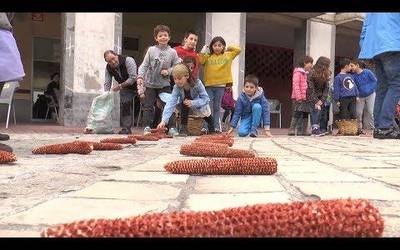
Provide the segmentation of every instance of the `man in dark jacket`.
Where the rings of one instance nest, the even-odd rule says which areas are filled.
[[[131,129],[133,125],[133,99],[135,95],[137,87],[136,88],[137,67],[135,61],[132,57],[125,56],[116,54],[113,50],[108,50],[104,52],[104,58],[107,63],[105,74],[105,78],[104,91],[110,91],[110,89],[114,91],[120,91],[120,122],[121,130],[118,134],[132,134]],[[112,76],[119,83],[113,86],[112,87]]]

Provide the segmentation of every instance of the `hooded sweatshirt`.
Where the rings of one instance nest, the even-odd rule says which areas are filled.
[[[252,108],[255,103],[261,104],[262,110],[262,117],[265,128],[270,128],[270,115],[269,104],[265,96],[264,97],[264,92],[262,88],[258,87],[257,91],[253,96],[249,96],[243,91],[238,98],[236,103],[235,110],[233,117],[230,124],[231,127],[236,128],[238,123],[239,119],[244,119],[249,118],[252,114]]]
[[[182,46],[178,46],[174,48],[176,50],[178,57],[182,59],[183,60],[184,58],[189,56],[194,58],[196,60],[196,64],[193,69],[192,74],[195,79],[199,78],[198,77],[199,65],[199,57],[194,49],[186,49]]]
[[[353,78],[351,74],[345,73],[340,73],[335,77],[334,82],[334,87],[333,92],[334,90],[333,97],[335,101],[337,101],[343,98],[348,97],[357,97],[358,95],[358,90]]]

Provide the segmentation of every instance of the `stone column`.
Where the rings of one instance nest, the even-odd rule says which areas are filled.
[[[85,127],[87,116],[90,109],[93,98],[102,93],[103,89],[106,64],[103,57],[104,50],[113,49],[118,53],[121,51],[122,31],[122,13],[66,13],[62,15],[62,47],[61,78],[64,88],[62,92],[64,96],[61,101],[60,105],[61,123],[67,127]],[[113,114],[113,126],[119,127],[119,95],[115,95]]]
[[[205,44],[209,44],[214,36],[222,36],[225,40],[228,45],[238,45],[242,50],[241,52],[232,64],[233,90],[233,94],[235,99],[237,98],[243,87],[244,76],[245,66],[245,55],[246,33],[246,13],[206,13],[206,27]]]
[[[294,33],[295,38],[294,41],[295,41],[293,59],[293,65],[294,67],[298,67],[299,62],[303,57],[307,55],[306,53],[307,33],[307,20],[304,20],[300,28],[295,28]],[[314,63],[316,59],[314,57]]]

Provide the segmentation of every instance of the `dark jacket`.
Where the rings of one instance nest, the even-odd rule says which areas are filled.
[[[320,82],[312,76],[312,70],[309,75],[307,80],[308,86],[306,94],[307,100],[309,102],[313,105],[316,104],[320,99],[324,104],[328,96],[329,90],[329,82]]]
[[[235,110],[233,117],[230,124],[231,127],[236,128],[238,123],[239,119],[245,119],[251,116],[252,111],[252,107],[255,103],[259,103],[261,105],[262,109],[262,114],[264,126],[269,127],[270,125],[270,115],[269,104],[266,98],[262,89],[263,88],[258,88],[258,89],[254,96],[250,97],[244,92],[241,93],[236,103]]]

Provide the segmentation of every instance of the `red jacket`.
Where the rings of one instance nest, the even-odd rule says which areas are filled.
[[[187,50],[182,47],[184,46],[178,46],[173,49],[175,49],[177,53],[179,58],[183,59],[184,57],[189,56],[194,57],[196,61],[196,64],[194,68],[192,73],[193,77],[197,79],[198,78],[199,64],[199,58],[197,54],[194,49],[192,50]]]
[[[307,100],[306,99],[306,93],[308,85],[307,84],[307,76],[308,72],[307,72],[302,68],[299,67],[294,69],[293,73],[292,86],[292,93],[291,98],[297,101]]]

